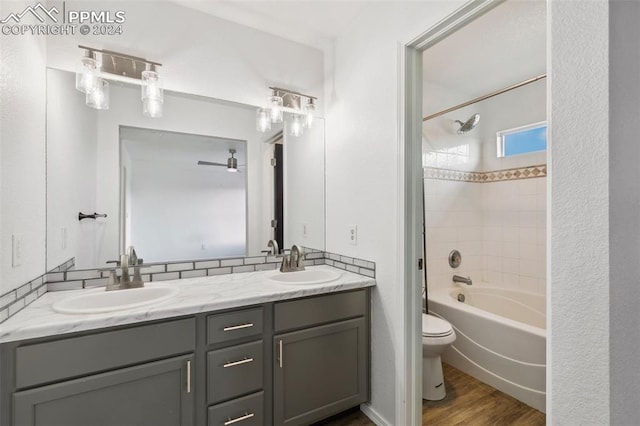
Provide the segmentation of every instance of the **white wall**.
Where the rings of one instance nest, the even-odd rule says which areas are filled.
[[[96,264],[95,252],[96,246],[95,238],[101,221],[86,220],[78,221],[78,212],[90,214],[96,211],[96,178],[95,171],[96,165],[97,111],[86,107],[84,94],[74,89],[75,75],[71,73],[49,69],[47,73],[47,95],[50,100],[47,115],[47,223],[47,267],[51,269],[75,257],[76,268]]]
[[[351,24],[348,32],[336,39],[334,50],[326,52],[326,58],[332,58],[326,69],[327,199],[327,251],[376,261],[376,279],[378,284],[373,291],[372,310],[372,392],[369,412],[380,423],[404,425],[403,365],[404,353],[402,310],[404,283],[397,282],[399,239],[398,235],[399,215],[398,201],[400,148],[399,97],[399,54],[404,45],[458,7],[463,2],[370,2],[363,14]],[[358,225],[358,245],[349,244],[348,229],[349,225]]]
[[[325,246],[325,177],[325,127],[323,119],[316,119],[310,129],[306,129],[303,135],[296,137],[287,134],[286,124],[283,149],[284,169],[284,200],[285,204],[284,213],[284,248],[289,248],[294,243],[305,247],[323,250]]]
[[[550,250],[548,254],[550,285],[547,292],[548,307],[547,366],[547,421],[551,424],[604,425],[610,422],[610,353],[609,326],[610,304],[609,161],[609,30],[609,1],[572,2],[553,1],[549,3],[550,57],[548,63],[551,74],[549,90],[550,141],[551,153],[550,186],[551,201],[549,214]],[[637,343],[638,333],[627,333],[626,337]],[[624,354],[623,359],[634,358],[634,365],[638,363],[636,355]]]
[[[637,332],[640,327],[640,311],[637,304],[640,299],[639,279],[640,275],[640,241],[638,237],[640,233],[640,193],[638,186],[640,179],[640,146],[638,142],[640,123],[638,116],[640,109],[640,85],[638,79],[640,75],[640,2],[614,1],[610,3],[610,45],[609,57],[610,73],[609,116],[610,122],[609,135],[610,199],[609,203],[610,241],[615,242],[610,247],[610,313],[610,424],[620,425],[636,423],[640,417],[640,405],[637,397],[640,393],[640,370],[637,366],[637,355],[640,351],[640,339]]]
[[[225,168],[196,166],[192,165],[166,167],[166,163],[137,160],[132,163],[129,175],[131,182],[131,243],[145,262],[238,256],[245,256],[246,242],[246,173],[228,173]]]
[[[38,36],[0,36],[0,138],[1,142],[0,157],[0,221],[0,295],[35,278],[44,272],[45,266],[45,94],[46,73],[45,69],[46,39]],[[22,236],[22,265],[12,268],[12,238],[14,234]],[[6,2],[0,2],[0,15],[5,16],[14,11],[22,11],[30,2]]]

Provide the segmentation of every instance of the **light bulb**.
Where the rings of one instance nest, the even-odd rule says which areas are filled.
[[[302,116],[297,114],[293,114],[291,118],[291,120],[289,124],[289,131],[290,135],[297,137],[302,135],[303,133],[303,123]]]
[[[314,120],[314,116],[315,110],[316,108],[312,98],[310,98],[308,104],[304,105],[303,110],[305,114],[305,126],[310,129],[312,125]]]
[[[141,98],[144,102],[145,99],[150,99],[158,101],[161,103],[163,102],[163,94],[162,81],[159,76],[157,72],[148,70],[142,71],[142,85]]]
[[[273,123],[279,123],[283,121],[283,98],[276,95],[274,95],[268,98],[268,103],[270,111],[270,118]]]
[[[88,93],[97,87],[98,83],[98,64],[97,60],[91,57],[84,57],[81,61],[81,67],[80,71],[76,73],[76,81],[75,86],[77,90],[84,93]]]
[[[269,109],[262,108],[258,108],[256,112],[256,129],[261,132],[265,132],[271,130],[271,124],[270,113]]]
[[[85,101],[87,106],[95,109],[104,110],[109,109],[109,85],[108,81],[100,78],[98,78],[96,87],[90,91],[86,93]]]
[[[154,118],[158,118],[162,117],[163,111],[163,102],[155,99],[148,98],[143,100],[143,115],[149,117]]]

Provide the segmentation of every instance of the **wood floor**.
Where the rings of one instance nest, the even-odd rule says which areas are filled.
[[[446,364],[443,365],[447,397],[441,401],[423,401],[423,425],[436,426],[469,425],[477,426],[492,425],[498,426],[505,425],[545,425],[545,414],[540,412],[505,394]],[[324,421],[317,425],[332,426],[375,426],[358,408]]]

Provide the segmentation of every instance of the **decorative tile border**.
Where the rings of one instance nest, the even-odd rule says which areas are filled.
[[[484,183],[535,178],[543,177],[547,177],[547,166],[544,164],[531,166],[484,172],[470,172],[430,167],[424,167],[424,178],[429,179],[458,181],[467,182]]]
[[[72,258],[43,275],[39,276],[25,284],[0,296],[0,324],[26,307],[48,291],[63,291],[106,286],[109,274],[113,268],[78,270],[72,270],[76,260]],[[167,280],[179,279],[278,269],[282,261],[282,256],[257,256],[253,257],[231,258],[146,264],[142,266],[142,280],[146,282],[155,282]],[[374,262],[313,249],[303,248],[305,255],[304,266],[328,265],[372,278],[376,276]]]
[[[23,285],[0,296],[0,324],[16,314],[43,295],[48,290],[44,280],[44,275],[41,275],[36,278]]]

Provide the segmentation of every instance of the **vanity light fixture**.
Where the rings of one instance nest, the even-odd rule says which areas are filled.
[[[302,135],[305,127],[310,128],[313,123],[316,107],[315,103],[316,97],[276,87],[268,87],[272,90],[272,94],[267,98],[267,106],[264,108],[258,108],[256,112],[256,127],[258,131],[265,132],[271,129],[271,123],[279,123],[284,121],[284,113],[288,113],[287,125],[289,133],[293,136],[298,136]],[[302,107],[302,98],[307,98],[307,103]]]
[[[263,133],[271,129],[271,123],[270,110],[267,108],[258,108],[256,115],[256,126],[257,130]]]
[[[109,102],[110,98],[109,89],[109,82],[106,80],[101,78],[97,78],[95,82],[95,87],[86,92],[85,99],[86,105],[92,108],[100,110],[104,110],[109,109]]]
[[[87,106],[98,109],[109,109],[109,80],[141,85],[142,89],[141,94],[143,115],[153,118],[162,117],[163,103],[163,92],[162,81],[157,71],[161,64],[137,57],[117,52],[93,48],[79,45],[80,49],[84,50],[84,56],[81,61],[80,71],[76,75],[76,89],[86,94],[86,102]]]
[[[303,120],[301,115],[297,114],[292,114],[291,119],[289,122],[289,133],[293,136],[297,137],[302,135],[303,133]]]

